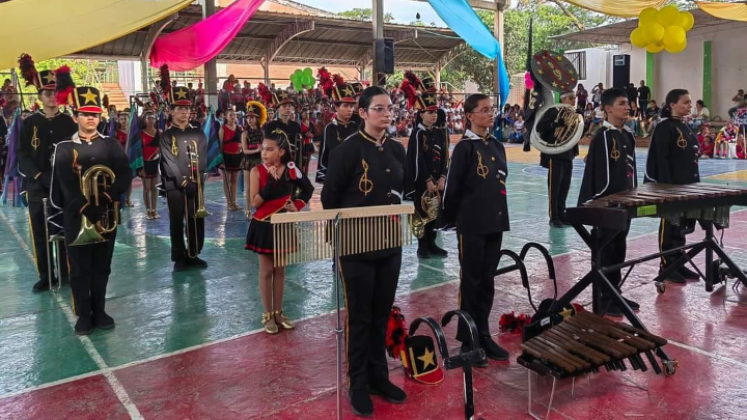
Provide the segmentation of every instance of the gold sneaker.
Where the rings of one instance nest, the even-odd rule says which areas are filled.
[[[283,311],[275,311],[274,314],[275,314],[276,322],[278,324],[284,329],[289,330],[291,330],[295,328],[294,324],[290,322],[287,318],[283,313]],[[279,317],[279,323],[277,320]]]
[[[262,314],[262,321],[261,321],[264,326],[265,332],[271,335],[277,334],[279,331],[277,324],[276,324],[273,316],[273,312],[266,312]]]

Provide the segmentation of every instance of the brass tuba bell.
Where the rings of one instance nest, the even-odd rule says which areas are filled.
[[[411,221],[411,230],[414,236],[419,239],[422,239],[425,231],[425,225],[437,219],[441,203],[440,195],[436,192],[432,193],[426,190],[421,197],[421,208],[425,210],[426,214],[424,217],[416,210],[412,216]]]
[[[119,203],[115,201],[108,207],[100,221],[94,224],[84,216],[82,217],[80,230],[76,238],[69,246],[79,246],[99,243],[108,241],[102,236],[115,231],[119,222]],[[85,171],[82,175],[78,168],[77,172],[80,182],[81,191],[89,205],[99,206],[100,200],[100,193],[107,190],[115,181],[116,177],[113,171],[109,168],[103,165],[94,165]]]

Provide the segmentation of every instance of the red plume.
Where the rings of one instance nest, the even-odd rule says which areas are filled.
[[[338,74],[334,74],[332,77],[333,80],[336,86],[337,85],[339,87],[343,87],[343,86],[345,82],[344,78],[340,75]]]
[[[415,89],[420,85],[420,80],[416,74],[409,70],[405,72],[404,76]]]
[[[27,54],[22,54],[19,60],[19,67],[22,76],[26,82],[25,86],[34,86],[37,82],[37,76],[38,74],[33,60],[31,56]]]
[[[109,106],[109,99],[108,94],[105,94],[102,99],[102,104],[104,109],[108,110]]]
[[[70,95],[74,93],[75,86],[71,74],[70,66],[64,65],[55,71],[56,81],[56,85],[55,94],[58,105],[68,105]]]
[[[31,111],[34,112],[38,111],[40,108],[40,106],[38,102],[34,102],[33,106],[32,107]]]
[[[401,83],[399,88],[405,95],[408,100],[408,107],[412,108],[415,104],[417,96],[417,92],[415,88],[409,80],[405,79]]]
[[[267,105],[271,104],[272,102],[272,96],[267,86],[263,83],[259,83],[258,88],[258,93],[262,101]]]
[[[319,82],[319,86],[322,91],[327,97],[331,97],[333,86],[334,88],[334,82],[328,70],[324,67],[321,67],[318,72]]]
[[[398,359],[403,352],[404,354],[406,347],[405,340],[408,335],[407,330],[407,325],[404,316],[399,308],[393,305],[388,322],[386,340],[386,346],[388,354],[393,358]]]
[[[149,96],[153,104],[156,106],[159,104],[158,95],[154,92],[150,92]]]
[[[506,313],[502,314],[499,320],[499,326],[501,332],[511,332],[519,334],[523,332],[523,327],[530,322],[531,318],[530,316],[525,314],[521,314],[517,317],[513,311],[510,313]]]
[[[171,86],[170,76],[169,69],[167,64],[163,64],[159,69],[159,74],[160,80],[159,84],[161,91],[165,98],[168,98],[168,93],[170,92]]]

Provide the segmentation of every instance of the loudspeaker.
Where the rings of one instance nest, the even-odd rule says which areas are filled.
[[[629,86],[630,82],[630,55],[613,55],[613,87],[623,89]]]
[[[385,38],[381,39],[376,39],[375,64],[374,73],[393,74],[394,72],[394,40],[391,38]]]

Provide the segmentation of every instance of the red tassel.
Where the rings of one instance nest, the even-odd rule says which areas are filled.
[[[102,99],[102,104],[104,109],[107,110],[108,110],[109,106],[109,99],[108,94],[105,94]]]
[[[334,88],[334,82],[332,79],[331,75],[325,67],[321,67],[318,72],[319,82],[319,86],[322,91],[327,97],[331,97],[332,93],[332,89]]]
[[[414,106],[417,98],[417,92],[412,82],[405,78],[401,83],[399,88],[405,95],[408,100],[408,107],[411,108]]]
[[[403,315],[398,307],[394,306],[392,308],[388,322],[386,338],[386,346],[389,356],[398,360],[402,352],[406,350],[405,340],[408,335],[407,332],[407,326],[404,315]]]
[[[415,89],[419,86],[421,81],[415,73],[409,70],[405,72],[404,76]]]
[[[336,86],[341,87],[345,84],[345,80],[344,79],[341,75],[337,74],[333,74],[332,78]]]
[[[170,92],[171,88],[170,74],[169,69],[167,64],[163,64],[159,69],[159,74],[160,80],[159,85],[164,96],[164,97],[168,98],[168,93]]]
[[[75,85],[72,78],[70,67],[65,64],[55,71],[56,81],[56,94],[55,92],[56,100],[58,105],[68,105],[70,96],[74,93]]]
[[[504,332],[522,333],[524,327],[531,319],[530,315],[525,314],[521,314],[517,317],[513,311],[510,313],[505,313],[500,316],[499,323],[500,331],[506,333]]]
[[[32,86],[36,85],[38,76],[37,78],[38,73],[35,67],[35,64],[31,56],[27,54],[22,54],[19,60],[19,67],[21,74],[25,81],[25,86]]]

